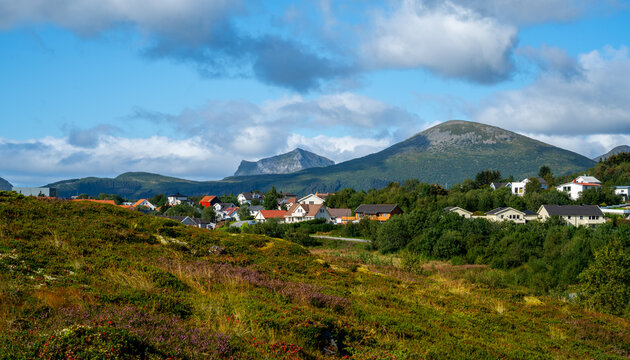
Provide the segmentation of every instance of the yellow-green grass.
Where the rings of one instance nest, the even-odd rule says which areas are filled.
[[[235,235],[192,228],[107,205],[44,200],[0,193],[0,358],[70,358],[79,354],[94,358],[184,358],[315,359],[332,358],[377,359],[524,359],[627,358],[630,354],[630,321],[622,318],[590,311],[557,298],[535,296],[520,288],[493,288],[475,281],[488,268],[431,263],[419,274],[406,272],[397,257],[374,254],[357,245],[339,246],[335,249],[307,249],[287,241],[252,235]],[[326,355],[321,350],[336,342],[336,355]]]

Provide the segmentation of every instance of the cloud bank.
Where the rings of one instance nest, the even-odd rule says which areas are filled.
[[[187,109],[178,114],[166,114],[137,109],[127,121],[159,123],[173,129],[173,134],[185,137],[177,139],[173,136],[125,137],[121,129],[102,125],[87,129],[70,128],[67,136],[59,138],[51,137],[21,141],[0,138],[0,158],[7,159],[2,165],[2,176],[16,184],[39,185],[67,178],[90,176],[109,176],[129,171],[145,171],[203,180],[219,179],[233,174],[241,160],[256,160],[302,147],[338,162],[373,153],[414,134],[426,125],[415,115],[377,100],[351,93],[338,93],[311,99],[295,96],[271,100],[259,105],[244,101],[213,101],[199,108]],[[328,132],[314,131],[324,127]],[[11,174],[21,174],[17,178]]]

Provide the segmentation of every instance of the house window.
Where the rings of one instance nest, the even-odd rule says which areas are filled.
[[[571,216],[567,216],[567,219],[571,219]]]
[[[583,220],[583,216],[580,216],[580,220]]]

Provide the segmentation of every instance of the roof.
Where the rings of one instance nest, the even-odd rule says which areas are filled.
[[[200,203],[210,203],[216,199],[216,196],[205,195],[200,201]]]
[[[259,212],[265,219],[272,218],[284,218],[284,216],[286,213],[286,211],[282,210],[260,210],[260,212]]]
[[[323,201],[324,201],[324,199],[314,194],[311,194],[307,195],[299,199],[298,198],[298,202],[301,202],[310,197],[316,197]]]
[[[244,192],[239,195],[243,195],[243,197],[247,200],[252,200],[253,198],[253,194],[250,192]]]
[[[581,183],[594,183],[601,184],[601,181],[600,181],[596,178],[592,176],[583,175],[576,178],[574,181],[575,183],[577,180],[578,179],[582,179]]]
[[[339,208],[328,208],[328,211],[331,216],[331,217],[336,218],[345,217],[349,217],[353,214],[352,213],[351,209]]]
[[[132,205],[131,206],[131,207],[135,207],[134,208],[141,205],[141,202],[142,204],[145,200],[146,202],[146,199],[141,199],[139,200]]]
[[[499,207],[487,212],[486,211],[486,215],[493,215],[498,214],[505,211],[512,210],[517,211],[515,212],[525,213],[519,210],[508,207]]]
[[[493,187],[496,189],[506,186],[506,185],[510,183],[502,182],[492,182],[491,185]]]
[[[250,206],[247,206],[247,207],[250,212],[263,210],[264,208],[264,206],[260,205],[254,205]]]
[[[167,196],[170,197],[188,197],[185,195],[183,195],[178,192],[178,193],[171,195]]]
[[[230,216],[236,212],[239,208],[237,207],[231,207],[229,208],[224,211],[226,215]]]
[[[525,210],[522,212],[526,215],[537,215],[537,213],[533,211],[529,210]]]
[[[540,209],[544,208],[550,216],[556,215],[558,216],[571,215],[594,216],[605,216],[601,210],[598,206],[594,205],[542,205]]]
[[[315,217],[319,211],[324,205],[322,204],[317,204],[313,205],[306,205],[306,208],[307,212],[306,216],[311,217]]]
[[[82,201],[93,202],[97,203],[115,205],[116,207],[116,204],[114,200],[105,200],[87,199],[74,199],[71,201],[78,201],[78,202]]]
[[[394,211],[394,209],[398,207],[396,204],[360,204],[355,211],[355,213],[360,213],[370,215],[374,215],[380,213],[390,213]]]
[[[630,185],[625,185],[627,186],[617,186],[614,188],[619,189],[629,189],[630,187]]]
[[[450,206],[445,208],[444,207],[444,211],[453,211],[457,209],[465,212],[473,214],[469,211],[460,207],[456,206]]]

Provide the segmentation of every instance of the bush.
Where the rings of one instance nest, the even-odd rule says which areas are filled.
[[[381,225],[377,233],[377,237],[374,243],[377,249],[384,253],[388,253],[396,251],[405,247],[409,241],[409,235],[404,217],[400,216],[396,216]]]
[[[595,253],[595,258],[585,271],[580,274],[579,278],[582,282],[581,288],[583,296],[583,300],[586,304],[609,312],[615,314],[622,314],[630,302],[630,256],[624,253],[624,247],[619,239],[615,239]]]

